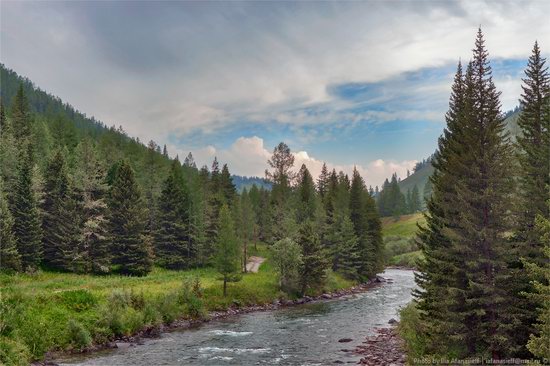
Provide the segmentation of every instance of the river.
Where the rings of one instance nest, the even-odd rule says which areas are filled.
[[[338,362],[357,362],[359,357],[343,350],[352,349],[363,341],[366,336],[373,334],[376,327],[386,327],[390,318],[398,318],[398,310],[412,299],[411,291],[415,286],[413,272],[408,270],[388,269],[381,276],[394,281],[385,283],[364,293],[345,298],[296,306],[273,311],[251,313],[213,321],[202,325],[194,329],[164,333],[160,338],[145,340],[144,344],[129,348],[104,351],[64,361],[61,365],[106,365],[111,366],[190,365],[323,365]],[[341,338],[352,338],[350,343],[338,343]]]

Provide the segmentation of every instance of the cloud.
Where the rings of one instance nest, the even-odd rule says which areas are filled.
[[[284,140],[302,142],[298,149],[307,150],[317,140],[302,132],[305,127],[327,125],[340,127],[330,132],[336,134],[359,124],[378,124],[397,121],[442,121],[448,97],[453,67],[458,58],[469,60],[477,26],[483,26],[491,59],[527,59],[533,42],[537,38],[546,56],[550,54],[549,2],[535,1],[390,2],[261,3],[249,2],[1,2],[1,62],[79,109],[107,123],[121,125],[132,135],[146,141],[152,138],[162,144],[170,142],[174,136],[185,137],[199,132],[214,139],[230,128],[255,125],[292,126]],[[503,90],[503,107],[512,107],[519,91],[519,75],[510,72],[497,87]],[[334,88],[347,85],[365,87],[371,93],[358,93],[354,99],[334,92]],[[417,156],[420,147],[411,146],[411,156]],[[432,74],[424,70],[441,70],[445,72]],[[384,161],[389,162],[393,156],[383,155]],[[209,140],[202,146],[215,145]],[[370,162],[380,156],[371,155]],[[175,144],[173,151],[183,146]]]
[[[264,140],[256,136],[250,137],[238,137],[228,149],[217,150],[213,145],[205,148],[192,150],[193,155],[198,166],[206,165],[210,166],[215,156],[221,164],[227,163],[232,174],[264,177],[265,170],[268,166],[267,162],[273,153],[264,147]],[[298,151],[293,153],[295,158],[294,171],[298,171],[303,163],[315,178],[319,176],[324,162],[330,170],[334,169],[338,172],[342,171],[351,176],[355,166],[369,186],[381,185],[383,181],[394,173],[401,177],[405,177],[407,170],[412,170],[417,161],[413,160],[399,161],[388,161],[377,159],[363,164],[337,164],[322,161],[311,156],[305,151]],[[187,152],[181,150],[174,146],[168,146],[173,155],[177,154],[181,157],[187,156]]]

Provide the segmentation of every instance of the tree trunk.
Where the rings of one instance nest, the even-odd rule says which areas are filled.
[[[227,276],[224,275],[223,290],[223,296],[226,297],[227,291]]]
[[[244,273],[247,273],[247,242],[248,241],[244,240],[244,269]]]

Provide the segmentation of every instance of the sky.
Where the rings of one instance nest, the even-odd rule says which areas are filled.
[[[550,1],[466,1],[240,2],[210,2],[1,1],[0,6],[0,62],[81,111],[110,125],[122,126],[129,135],[167,145],[170,154],[182,158],[191,151],[199,165],[210,164],[215,156],[235,174],[262,177],[274,147],[281,141],[287,143],[295,155],[296,171],[303,163],[317,176],[324,161],[330,167],[350,173],[355,165],[369,185],[379,185],[395,171],[402,178],[415,164],[435,151],[438,137],[443,131],[451,84],[458,60],[469,61],[478,26],[482,27],[490,56],[495,84],[500,91],[503,111],[515,108],[521,92],[521,77],[535,40],[539,41],[544,57],[550,56]]]

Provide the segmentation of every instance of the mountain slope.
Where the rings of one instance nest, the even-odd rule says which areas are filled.
[[[434,169],[431,164],[427,164],[416,171],[408,177],[404,179],[399,182],[399,186],[403,194],[406,194],[408,189],[412,190],[415,184],[417,185],[421,196],[423,196],[424,189],[425,185],[428,181],[429,177],[433,174]],[[520,132],[519,127],[517,123],[520,113],[519,108],[507,113],[506,122],[507,128],[513,141],[516,137]]]

